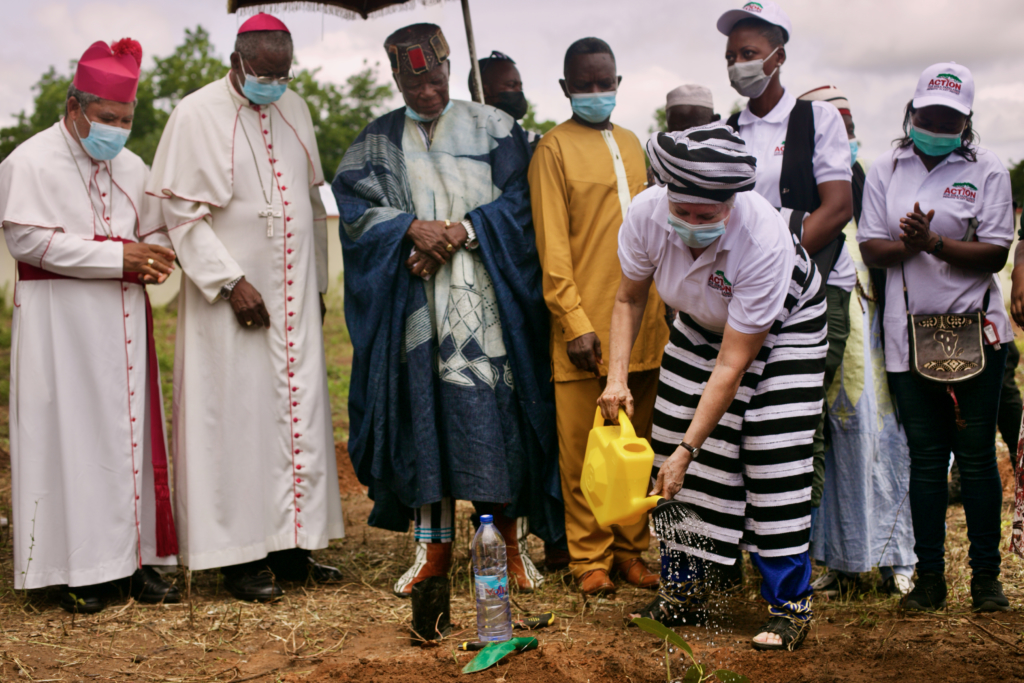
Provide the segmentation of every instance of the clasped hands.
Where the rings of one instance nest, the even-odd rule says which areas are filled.
[[[143,243],[125,242],[123,246],[123,261],[122,268],[124,273],[139,273],[144,284],[162,284],[174,270],[175,252],[162,246]]]
[[[439,221],[429,221],[413,220],[406,234],[412,241],[415,247],[411,256],[406,260],[405,265],[413,275],[425,278],[433,274],[452,257],[457,250],[464,247],[469,238],[465,226],[460,222],[453,222]]]
[[[672,499],[680,491],[688,467],[693,458],[689,451],[679,446],[661,466],[650,494]],[[632,419],[634,412],[634,400],[626,383],[620,380],[610,378],[598,402],[603,418],[617,423],[619,408],[623,409],[627,417]]]
[[[930,230],[930,223],[935,213],[934,209],[924,214],[919,203],[915,203],[913,212],[908,213],[906,217],[900,219],[900,227],[903,232],[900,238],[908,250],[915,254],[923,252],[928,253],[934,249],[939,237]]]

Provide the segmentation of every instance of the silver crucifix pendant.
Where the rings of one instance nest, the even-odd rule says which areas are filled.
[[[259,217],[267,219],[267,237],[269,238],[274,236],[274,219],[282,216],[281,211],[274,211],[272,206],[268,206],[265,210],[259,212]]]

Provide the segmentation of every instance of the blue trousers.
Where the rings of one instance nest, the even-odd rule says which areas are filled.
[[[811,605],[812,590],[810,585],[811,563],[808,552],[782,557],[762,557],[759,553],[750,552],[751,561],[762,576],[761,595],[769,603],[769,612],[776,616],[785,616],[802,620],[809,620],[812,614]],[[701,594],[699,586],[706,580],[709,566],[713,564],[671,549],[661,543],[661,568],[662,590],[671,596],[695,606],[702,598],[694,596]]]
[[[1000,572],[1000,519],[1002,500],[1002,486],[995,455],[996,425],[1000,399],[1000,390],[1008,350],[1005,346],[998,351],[985,345],[986,367],[980,376],[953,386],[961,417],[966,423],[965,429],[959,431],[955,423],[954,402],[944,385],[922,379],[911,372],[889,373],[889,382],[907,438],[910,451],[911,471],[909,496],[914,530],[918,572],[944,573],[945,519],[948,493],[947,476],[950,451],[954,455],[960,471],[963,504],[968,530],[970,566],[974,572]]]

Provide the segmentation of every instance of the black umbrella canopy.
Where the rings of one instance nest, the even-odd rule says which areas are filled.
[[[415,8],[417,0],[329,0],[315,1],[293,0],[227,0],[228,13],[240,12],[247,14],[254,14],[261,11],[280,11],[303,10],[334,14],[349,19],[378,17],[392,12]],[[469,50],[471,68],[474,72],[476,88],[472,95],[474,100],[483,103],[481,76],[476,55],[475,43],[468,0],[461,0]],[[420,5],[429,5],[440,4],[446,0],[418,0]]]
[[[383,15],[396,11],[411,9],[416,5],[417,0],[329,0],[313,1],[291,0],[228,0],[228,13],[234,13],[240,10],[246,13],[254,13],[258,11],[277,11],[306,10],[329,13],[352,19],[359,17],[366,19]],[[419,0],[421,5],[437,4],[445,0]]]

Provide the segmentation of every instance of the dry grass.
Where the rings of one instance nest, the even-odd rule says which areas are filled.
[[[439,671],[456,671],[470,656],[454,650],[459,641],[475,639],[475,622],[467,547],[472,533],[470,505],[459,504],[456,526],[456,561],[452,576],[452,614],[457,633],[431,649],[409,648],[410,602],[393,596],[389,587],[413,559],[412,536],[379,531],[364,525],[371,504],[359,491],[345,494],[344,507],[349,536],[319,554],[320,560],[343,569],[345,580],[338,585],[286,585],[287,597],[272,605],[240,603],[224,592],[218,571],[180,572],[173,576],[187,597],[181,605],[150,606],[121,598],[97,616],[72,616],[58,608],[56,590],[14,592],[10,530],[0,529],[0,681],[168,681],[174,683],[223,683],[343,680],[441,680]],[[980,619],[970,613],[966,534],[962,509],[954,506],[948,515],[950,609],[938,615],[905,615],[896,601],[871,590],[835,601],[816,600],[817,625],[802,655],[819,667],[804,677],[774,663],[754,680],[877,680],[848,676],[844,658],[861,658],[897,666],[909,647],[977,649],[1001,666],[1024,654],[1024,621],[1015,613]],[[627,587],[609,599],[584,600],[566,583],[564,574],[552,575],[536,594],[513,596],[516,613],[556,612],[557,624],[541,633],[541,653],[511,661],[502,675],[504,680],[665,681],[658,645],[624,625],[623,617],[652,594]],[[762,670],[768,660],[751,660],[747,641],[764,614],[755,574],[748,563],[746,583],[738,592],[722,599],[724,618],[717,633],[698,629],[683,629],[701,657],[746,673]],[[344,408],[351,351],[340,317],[340,299],[331,299],[331,317],[325,329],[336,433],[341,439],[347,431]],[[1024,606],[1024,563],[1009,556],[1004,561],[1004,583],[1015,610]],[[166,383],[171,379],[166,359],[173,348],[174,315],[163,311],[156,320]],[[10,517],[10,471],[6,452],[0,459],[0,515]],[[351,672],[382,661],[407,673],[360,678]],[[0,414],[0,448],[8,449],[5,407]],[[531,667],[556,666],[558,672],[530,678]],[[534,558],[541,560],[540,540],[531,539]],[[877,572],[863,578],[868,586],[880,583]],[[10,323],[6,316],[0,321],[0,342]],[[937,656],[936,671],[944,671],[948,664]],[[1004,539],[1009,537],[1009,521],[1004,521]],[[920,680],[946,680],[938,675]]]

